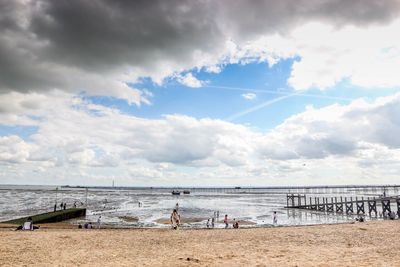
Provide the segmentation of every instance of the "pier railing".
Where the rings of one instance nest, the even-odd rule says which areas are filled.
[[[377,207],[380,206],[383,214],[392,212],[392,203],[397,207],[397,213],[400,217],[400,196],[382,197],[376,198],[366,197],[368,198],[360,197],[336,197],[308,197],[304,194],[287,194],[287,204],[286,208],[303,209],[316,211],[337,213],[354,214],[361,214],[378,215],[378,211]]]

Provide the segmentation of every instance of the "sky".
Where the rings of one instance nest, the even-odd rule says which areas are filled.
[[[0,0],[0,184],[93,185],[111,186],[113,182],[121,186],[260,186],[283,185],[393,184],[399,183],[400,163],[400,16],[400,0],[305,0],[257,1],[231,0],[111,1]]]

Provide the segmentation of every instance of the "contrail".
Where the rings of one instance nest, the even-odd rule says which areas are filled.
[[[250,92],[263,93],[267,93],[281,95],[283,96],[270,100],[263,103],[243,111],[234,114],[225,119],[228,121],[232,121],[243,116],[263,108],[271,105],[275,103],[294,96],[299,96],[315,98],[324,99],[336,100],[349,101],[353,101],[354,99],[342,97],[319,95],[303,93],[295,93],[283,92],[271,90],[264,90],[248,88],[232,87],[226,86],[222,86],[208,85],[203,87],[222,89],[226,90]]]
[[[294,96],[292,95],[300,96],[316,98],[324,99],[339,100],[349,101],[353,101],[354,99],[342,97],[329,96],[312,94],[302,93],[297,93],[283,92],[271,90],[263,90],[259,89],[245,88],[235,87],[223,86],[207,85],[202,87],[207,88],[213,88],[229,90],[236,91],[242,91],[247,92],[251,91],[252,92],[263,93],[267,93],[281,95],[285,95]]]
[[[296,94],[289,94],[291,95],[286,95],[270,100],[258,105],[248,109],[234,114],[227,118],[225,119],[228,121],[232,121],[247,114],[251,113],[258,110],[273,104],[275,103],[291,97],[294,96],[298,95]]]

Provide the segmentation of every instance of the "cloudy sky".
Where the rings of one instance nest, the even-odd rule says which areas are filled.
[[[94,0],[88,1],[0,0],[0,184],[56,184],[111,185],[114,179],[117,185],[143,186],[284,185],[319,184],[371,184],[399,182],[400,160],[400,0],[275,0],[118,1]]]

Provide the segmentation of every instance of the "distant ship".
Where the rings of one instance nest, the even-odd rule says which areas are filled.
[[[183,194],[190,194],[190,191],[189,190],[185,190],[184,189]]]
[[[177,191],[173,190],[172,193],[172,195],[180,195],[180,191]]]

